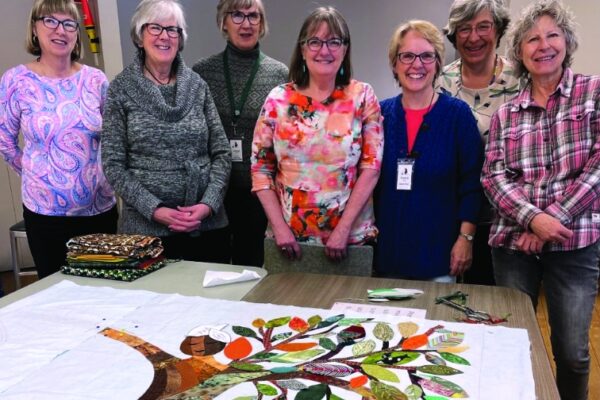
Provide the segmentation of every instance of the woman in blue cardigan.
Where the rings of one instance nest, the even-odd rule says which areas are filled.
[[[467,104],[460,100],[435,92],[434,84],[440,72],[444,55],[443,36],[434,25],[426,21],[412,20],[400,26],[392,37],[389,49],[389,61],[395,78],[402,90],[402,95],[382,101],[385,141],[382,172],[376,193],[376,219],[380,232],[376,249],[375,268],[379,276],[452,282],[470,266],[472,258],[472,245],[481,199],[480,175],[483,156],[483,146],[478,133],[476,122]]]

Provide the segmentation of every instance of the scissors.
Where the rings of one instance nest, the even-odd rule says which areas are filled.
[[[458,291],[448,295],[436,297],[436,304],[444,304],[461,311],[465,314],[466,318],[462,322],[475,323],[496,324],[507,321],[506,318],[499,318],[491,316],[489,313],[481,311],[474,310],[466,305],[466,302],[468,294]]]

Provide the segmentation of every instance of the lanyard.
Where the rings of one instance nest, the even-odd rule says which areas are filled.
[[[259,65],[263,57],[263,53],[259,53],[259,55],[253,63],[250,75],[243,89],[239,103],[236,104],[234,96],[229,67],[228,56],[228,51],[226,50],[223,55],[223,61],[224,71],[227,93],[231,111],[232,125],[234,132],[234,136],[237,136],[236,125],[237,127],[237,122],[247,99],[253,82],[259,67]]]

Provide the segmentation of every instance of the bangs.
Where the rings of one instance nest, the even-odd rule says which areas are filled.
[[[73,1],[57,0],[46,0],[39,3],[38,7],[32,11],[32,17],[35,18],[46,16],[57,13],[61,13],[69,15],[75,20],[79,22],[81,18],[77,7]]]
[[[306,28],[306,35],[301,41],[306,40],[314,36],[321,26],[323,22],[328,28],[329,33],[344,40],[349,40],[349,33],[344,30],[344,28],[338,19],[331,13],[326,13],[317,16],[311,21],[309,23]]]

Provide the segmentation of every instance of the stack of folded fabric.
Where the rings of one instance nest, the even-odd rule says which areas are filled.
[[[117,234],[91,234],[72,238],[67,243],[67,265],[61,268],[61,272],[72,275],[128,281],[132,281],[165,266],[165,258],[160,254],[164,251],[161,240],[157,237],[139,235]]]

